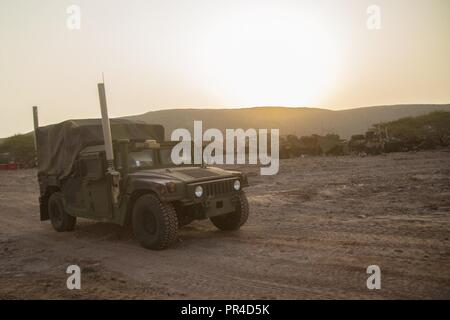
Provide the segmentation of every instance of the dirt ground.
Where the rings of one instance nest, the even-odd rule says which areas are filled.
[[[362,299],[450,298],[450,149],[432,152],[400,153],[371,157],[323,157],[282,160],[279,175],[260,177],[258,168],[240,168],[249,173],[251,186],[247,190],[251,211],[249,221],[240,231],[227,233],[217,231],[209,221],[196,222],[180,230],[179,240],[171,249],[156,252],[141,248],[127,230],[114,225],[79,219],[75,231],[70,233],[56,233],[48,222],[39,222],[38,189],[35,170],[0,172],[0,298],[84,298],[229,299],[253,298],[272,299]],[[82,268],[81,290],[66,289],[66,267],[75,263]],[[368,290],[366,267],[375,264],[381,267],[381,290]]]

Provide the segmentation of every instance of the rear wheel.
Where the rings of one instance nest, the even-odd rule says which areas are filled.
[[[50,197],[48,203],[48,207],[49,217],[51,221],[53,227],[56,231],[60,232],[71,231],[74,229],[76,222],[76,217],[71,216],[64,210],[63,196],[61,192],[54,192]]]
[[[178,221],[176,212],[172,204],[162,202],[155,195],[147,194],[140,197],[134,205],[132,219],[133,232],[136,238],[143,247],[156,250],[164,249],[171,245],[176,240],[178,228]]]
[[[235,211],[230,213],[209,218],[211,221],[218,229],[226,231],[237,230],[243,225],[245,224],[248,218],[249,212],[249,207],[248,202],[246,196],[244,192],[240,192],[237,196],[237,202]]]

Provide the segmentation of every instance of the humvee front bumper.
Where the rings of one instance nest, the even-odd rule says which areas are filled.
[[[202,218],[207,218],[229,213],[234,211],[236,207],[237,196],[241,190],[235,190],[233,186],[234,182],[238,179],[234,178],[224,179],[194,183],[187,185],[187,190],[188,198],[181,201],[182,206],[194,206],[198,211]],[[200,197],[195,196],[195,188],[200,185],[203,189],[203,195]],[[246,185],[241,183],[241,188]]]
[[[202,202],[202,209],[205,218],[207,218],[216,216],[229,213],[235,211],[236,201],[234,201],[233,202],[234,198],[228,197],[226,198],[219,198],[209,199]]]

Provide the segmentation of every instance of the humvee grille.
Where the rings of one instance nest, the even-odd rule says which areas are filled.
[[[207,197],[212,196],[216,196],[229,193],[233,191],[233,183],[232,179],[227,181],[222,181],[207,183],[203,185],[205,194]]]

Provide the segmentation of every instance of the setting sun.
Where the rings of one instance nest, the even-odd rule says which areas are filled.
[[[267,7],[238,12],[234,16],[224,15],[219,19],[212,21],[210,27],[206,32],[204,40],[199,46],[197,58],[202,59],[197,63],[201,66],[200,77],[208,79],[208,90],[220,92],[225,99],[224,103],[230,105],[305,105],[318,104],[334,83],[338,65],[338,54],[335,41],[330,37],[326,24],[312,16],[300,15],[278,7]]]

